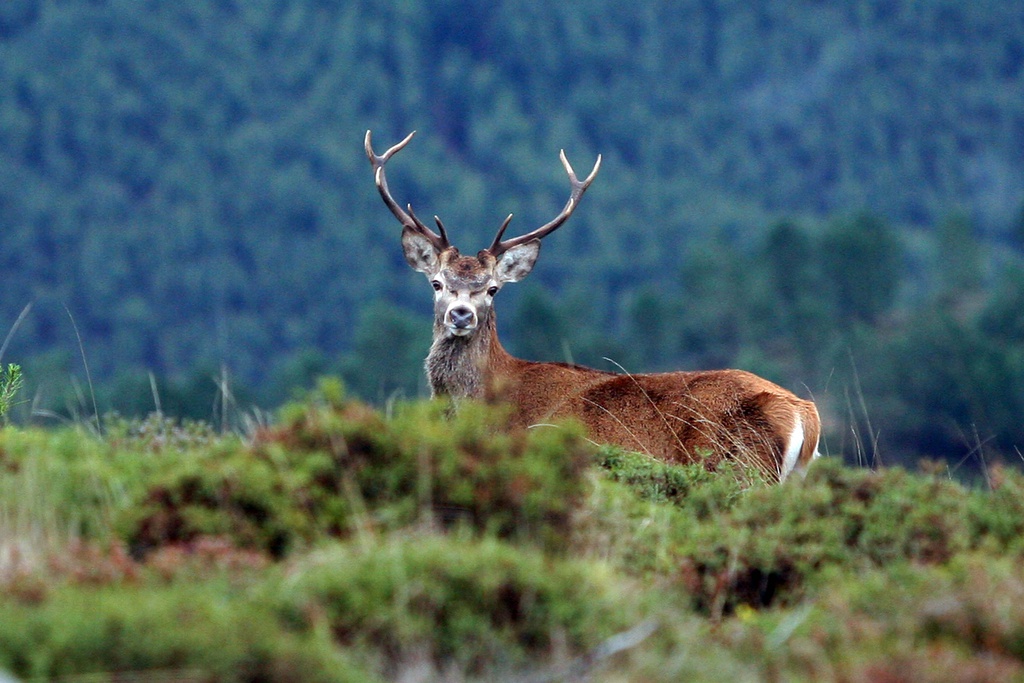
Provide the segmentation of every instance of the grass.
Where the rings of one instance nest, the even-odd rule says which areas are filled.
[[[557,681],[1024,680],[1024,477],[1015,468],[993,467],[986,487],[967,487],[937,472],[850,468],[831,457],[815,462],[806,478],[775,487],[731,466],[666,465],[644,455],[592,446],[574,426],[503,434],[501,410],[474,405],[447,419],[434,404],[395,404],[386,416],[347,398],[338,384],[327,383],[245,439],[197,423],[181,424],[157,416],[144,421],[108,420],[100,433],[84,427],[0,429],[0,668],[24,680],[347,681]]]

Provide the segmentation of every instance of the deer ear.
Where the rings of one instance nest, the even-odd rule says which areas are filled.
[[[500,283],[517,282],[526,277],[531,271],[538,257],[541,243],[539,239],[534,239],[520,245],[512,247],[502,254],[495,267],[495,277]]]
[[[429,274],[437,272],[439,260],[439,253],[433,244],[426,237],[407,227],[403,229],[401,240],[405,257],[409,265],[417,271]]]

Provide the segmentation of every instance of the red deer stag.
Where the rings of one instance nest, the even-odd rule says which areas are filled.
[[[500,395],[511,404],[513,426],[528,427],[567,417],[583,423],[591,439],[679,462],[703,461],[712,466],[725,457],[759,469],[773,479],[784,480],[792,471],[802,471],[816,455],[821,424],[815,405],[756,375],[740,370],[628,374],[606,372],[566,363],[531,362],[510,356],[499,342],[493,300],[503,285],[526,278],[537,260],[542,239],[566,223],[600,168],[600,155],[589,175],[580,182],[562,151],[560,157],[571,183],[571,194],[564,208],[551,222],[519,237],[502,240],[512,215],[507,216],[491,245],[474,256],[464,256],[450,243],[441,220],[435,216],[439,234],[427,227],[411,209],[403,210],[390,193],[384,170],[386,162],[409,143],[414,133],[380,155],[374,154],[368,130],[364,146],[374,170],[376,187],[388,208],[402,224],[401,242],[409,266],[425,274],[434,290],[433,340],[425,365],[433,395],[461,399]]]

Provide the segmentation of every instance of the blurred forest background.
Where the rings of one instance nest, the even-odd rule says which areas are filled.
[[[893,463],[926,456],[959,464],[1000,457],[1020,463],[1024,439],[1024,18],[1019,0],[790,0],[586,1],[220,0],[3,0],[0,9],[0,325],[13,331],[1,361],[22,363],[29,386],[22,414],[91,415],[90,376],[100,412],[166,413],[210,419],[228,403],[217,393],[229,386],[232,406],[272,408],[319,374],[340,374],[353,392],[378,403],[427,393],[420,366],[429,342],[431,289],[401,258],[399,229],[374,189],[361,138],[371,128],[379,151],[416,128],[420,135],[388,166],[392,190],[425,216],[439,214],[464,252],[485,247],[507,212],[516,213],[510,232],[529,230],[557,214],[569,192],[558,149],[582,171],[602,152],[603,170],[570,223],[547,241],[533,276],[501,293],[499,329],[506,346],[517,355],[640,371],[731,366],[755,370],[820,403],[829,429],[828,452]]]

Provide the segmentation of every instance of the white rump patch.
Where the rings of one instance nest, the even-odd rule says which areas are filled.
[[[795,416],[795,424],[790,436],[783,461],[780,476],[780,482],[785,480],[795,467],[798,461],[802,448],[805,436],[801,417],[797,414]]]

